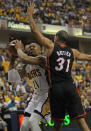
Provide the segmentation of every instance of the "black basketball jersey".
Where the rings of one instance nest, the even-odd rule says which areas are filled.
[[[72,64],[74,60],[73,52],[72,51],[70,47],[66,46],[64,48],[60,46],[62,45],[57,44],[55,44],[53,52],[51,56],[49,57],[47,62],[48,66],[48,74],[50,78],[48,79],[51,79],[52,84],[56,82],[59,82],[68,80],[72,80],[71,73]]]

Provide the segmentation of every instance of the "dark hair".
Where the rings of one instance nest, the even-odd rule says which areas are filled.
[[[57,37],[58,35],[59,40],[62,41],[62,42],[67,44],[68,40],[69,40],[69,36],[67,32],[63,30],[61,30],[57,32],[56,35]]]

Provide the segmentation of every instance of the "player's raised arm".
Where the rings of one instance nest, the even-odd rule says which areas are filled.
[[[72,49],[75,59],[76,58],[79,60],[91,60],[91,55],[86,54],[82,53],[81,53],[77,50],[76,49]]]
[[[44,46],[48,49],[53,50],[54,46],[53,42],[49,39],[43,36],[42,33],[40,33],[33,18],[34,9],[35,5],[34,3],[30,3],[29,7],[28,8],[28,14],[30,25],[31,30],[33,33],[35,37],[40,44]]]

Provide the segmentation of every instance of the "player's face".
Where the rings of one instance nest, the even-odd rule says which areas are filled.
[[[30,48],[29,53],[30,55],[35,56],[42,54],[41,53],[41,49],[39,45],[35,43],[31,43],[30,47],[28,48]]]

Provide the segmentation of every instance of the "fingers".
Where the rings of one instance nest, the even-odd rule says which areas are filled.
[[[35,3],[34,2],[30,2],[29,7],[35,8]]]
[[[36,8],[35,7],[35,3],[31,3],[31,1],[28,7],[28,10]]]
[[[28,8],[28,13],[34,13],[35,3],[31,2],[30,1]]]

